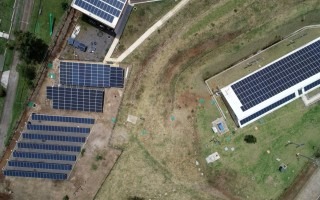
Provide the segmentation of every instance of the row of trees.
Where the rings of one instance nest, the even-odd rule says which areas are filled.
[[[8,48],[13,49],[19,52],[21,62],[22,63],[18,65],[17,69],[22,77],[26,79],[29,86],[33,86],[33,81],[36,77],[36,65],[42,62],[46,54],[48,49],[48,45],[41,39],[36,37],[33,33],[29,32],[16,31],[14,32],[15,40],[11,41],[7,44]]]

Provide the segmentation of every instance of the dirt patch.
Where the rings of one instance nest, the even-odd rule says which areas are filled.
[[[199,95],[198,97],[196,94],[195,94],[187,91],[183,93],[177,98],[177,107],[180,108],[195,108],[198,104]]]

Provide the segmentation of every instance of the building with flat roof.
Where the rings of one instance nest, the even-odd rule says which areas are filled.
[[[270,63],[258,70],[240,79],[221,89],[222,97],[228,108],[234,120],[239,127],[243,127],[251,123],[281,107],[293,101],[303,95],[319,87],[320,85],[320,37]]]
[[[128,0],[73,0],[71,4],[72,7],[78,10],[96,20],[114,29],[115,29],[119,21],[122,16],[126,6]]]

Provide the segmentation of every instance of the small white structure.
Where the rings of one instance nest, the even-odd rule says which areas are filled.
[[[0,32],[0,37],[2,38],[9,39],[9,34],[2,32]]]
[[[6,90],[7,88],[9,79],[10,71],[10,70],[3,72],[1,79],[1,84]]]
[[[80,25],[77,25],[74,30],[71,36],[71,38],[75,39],[78,34],[79,34],[81,27]]]
[[[218,153],[216,152],[210,155],[206,158],[206,161],[208,164],[214,162],[219,159],[220,159],[220,157]]]
[[[136,124],[138,119],[138,117],[132,115],[128,115],[127,120],[127,122],[129,122],[133,124]]]

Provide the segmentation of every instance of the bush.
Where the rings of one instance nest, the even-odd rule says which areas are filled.
[[[255,136],[251,135],[245,135],[244,141],[247,143],[256,143],[257,140]]]
[[[67,195],[66,194],[63,198],[63,200],[69,200],[69,196]]]
[[[6,95],[6,90],[5,89],[1,84],[0,89],[0,97],[5,97]]]
[[[104,158],[100,155],[97,155],[96,157],[96,161],[102,160]]]
[[[143,200],[145,199],[140,197],[134,196],[133,197],[129,197],[128,200]]]

